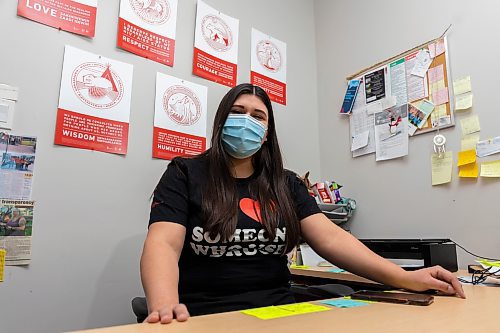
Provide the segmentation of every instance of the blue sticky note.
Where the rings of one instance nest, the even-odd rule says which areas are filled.
[[[333,269],[326,271],[328,272],[337,273],[341,273],[346,271],[343,269],[336,268],[338,269]]]
[[[335,299],[331,300],[321,301],[321,303],[328,305],[337,307],[342,308],[348,308],[364,306],[370,305],[367,303],[349,299],[345,299],[341,298],[339,299]]]

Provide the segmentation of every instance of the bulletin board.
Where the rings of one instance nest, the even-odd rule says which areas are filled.
[[[437,38],[373,65],[347,77],[348,81],[355,79],[366,80],[368,78],[384,76],[384,86],[375,87],[377,91],[362,91],[366,95],[356,97],[368,105],[370,100],[393,96],[397,96],[398,105],[407,104],[410,111],[412,105],[418,105],[424,99],[431,101],[436,106],[422,126],[416,130],[415,135],[450,127],[455,126],[453,92],[451,86],[451,79],[446,35]],[[418,77],[411,74],[416,57],[421,50],[435,55],[432,59],[426,74],[421,80],[424,92],[420,93],[419,88],[415,88],[415,81]],[[395,70],[398,66],[401,70]]]

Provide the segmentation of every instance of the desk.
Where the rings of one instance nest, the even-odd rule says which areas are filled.
[[[292,275],[292,281],[296,282],[303,281],[307,284],[318,284],[331,283],[334,281],[327,281],[330,280],[334,280],[338,282],[347,284],[351,283],[367,285],[382,285],[378,283],[368,279],[346,272],[338,273],[330,272],[334,267],[316,267],[312,266],[305,269],[289,268]],[[306,283],[309,281],[313,283]]]
[[[169,325],[153,324],[137,324],[92,330],[82,331],[88,333],[195,333],[199,332],[214,333],[266,333],[345,332],[460,332],[468,333],[473,332],[493,332],[498,330],[497,318],[500,312],[500,288],[464,285],[464,289],[467,296],[466,300],[455,297],[435,296],[435,302],[429,306],[421,306],[401,305],[386,303],[375,303],[362,307],[344,309],[340,308],[333,308],[327,311],[269,320],[263,320],[237,312],[231,312],[190,318],[186,323],[175,322]]]

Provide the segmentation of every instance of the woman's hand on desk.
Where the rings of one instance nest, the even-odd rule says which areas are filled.
[[[145,320],[144,322],[150,323],[154,323],[161,322],[162,324],[166,324],[171,323],[175,318],[179,322],[186,321],[190,316],[186,306],[183,304],[175,304],[166,306],[158,310],[151,312]]]
[[[414,271],[407,271],[405,276],[404,287],[406,289],[417,291],[436,290],[447,295],[453,295],[457,294],[464,299],[466,297],[461,284],[455,275],[447,270],[439,266],[434,266]]]

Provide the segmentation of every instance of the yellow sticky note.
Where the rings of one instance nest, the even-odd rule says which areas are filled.
[[[437,91],[446,88],[444,79],[441,79],[441,80],[434,82],[429,85],[430,92],[431,94]]]
[[[455,99],[455,109],[458,110],[466,110],[471,108],[473,104],[473,95],[471,92],[470,94],[458,95]]]
[[[468,117],[461,120],[462,133],[462,137],[466,135],[480,131],[480,126],[479,119],[477,115],[473,115],[473,116]]]
[[[479,173],[478,163],[471,163],[469,164],[467,164],[460,167],[459,172],[459,177],[464,178],[477,178]]]
[[[432,170],[432,185],[438,185],[447,183],[451,182],[453,157],[452,152],[445,152],[440,159],[437,154],[432,154],[431,158]]]
[[[289,268],[300,269],[307,269],[310,267],[306,265],[297,265],[293,264],[289,266],[291,267]]]
[[[483,177],[500,177],[500,160],[496,160],[498,161],[487,162],[481,163],[481,171],[480,176]]]
[[[461,151],[458,153],[458,159],[457,166],[460,166],[476,162],[476,153],[475,149],[471,150]]]
[[[279,318],[308,313],[324,311],[330,310],[331,308],[323,306],[310,303],[296,303],[294,304],[285,305],[277,306],[273,306],[251,309],[241,311],[242,313],[256,317],[260,319],[265,320]]]
[[[470,134],[463,137],[461,141],[461,148],[462,152],[464,150],[476,149],[476,145],[479,141],[480,139],[480,135],[476,133],[474,134]]]
[[[6,250],[4,249],[0,249],[0,282],[3,282],[4,278],[4,270],[5,264]]]
[[[471,83],[470,76],[467,76],[453,81],[453,85],[454,95],[458,95],[472,91],[471,87]]]

